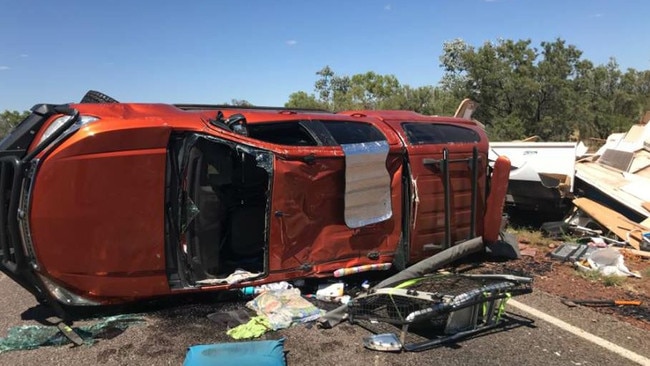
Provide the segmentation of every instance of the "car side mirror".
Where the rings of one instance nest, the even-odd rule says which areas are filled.
[[[247,121],[244,115],[238,113],[232,115],[224,122],[228,128],[234,132],[244,136],[248,136]]]

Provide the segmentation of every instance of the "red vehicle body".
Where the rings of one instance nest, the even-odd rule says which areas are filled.
[[[484,130],[472,120],[444,117],[431,117],[404,111],[362,111],[337,114],[276,108],[239,108],[224,106],[105,103],[83,103],[60,105],[35,105],[31,114],[0,143],[0,177],[2,270],[41,300],[72,305],[103,305],[198,291],[213,291],[307,277],[328,277],[337,269],[369,264],[392,263],[398,266],[418,261],[460,241],[483,235],[500,222],[502,197],[492,198],[494,208],[486,207],[489,194],[488,141]],[[249,276],[233,279],[243,268]]]

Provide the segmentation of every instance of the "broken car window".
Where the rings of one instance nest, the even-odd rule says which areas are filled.
[[[299,122],[282,122],[280,123],[269,123],[249,125],[248,130],[249,136],[256,139],[282,145],[297,146],[317,146],[318,144]]]
[[[466,128],[453,125],[434,123],[421,123],[407,122],[402,125],[409,141],[412,145],[431,144],[466,143],[472,143],[481,141],[478,133],[471,129]]]
[[[267,123],[251,124],[248,126],[249,136],[256,139],[281,145],[296,146],[318,146],[320,145],[331,146],[379,141],[386,141],[386,137],[376,128],[370,124],[355,122],[331,121],[324,120],[318,121],[290,121],[274,123]]]
[[[386,141],[386,138],[380,131],[370,124],[353,122],[327,121],[323,121],[323,124],[334,138],[338,144],[350,144],[380,141]]]

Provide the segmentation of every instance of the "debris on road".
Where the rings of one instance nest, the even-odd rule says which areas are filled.
[[[285,290],[263,292],[245,305],[253,310],[260,316],[264,316],[268,318],[271,328],[275,330],[286,328],[294,324],[307,322],[316,320],[322,315],[322,311],[317,307],[301,296],[300,289],[294,288]]]
[[[268,291],[276,291],[289,289],[294,287],[286,281],[281,281],[279,282],[265,284],[258,286],[250,286],[242,288],[241,287],[241,291],[244,296],[248,296],[255,295]]]
[[[197,281],[197,283],[205,285],[228,284],[230,285],[239,283],[245,281],[254,279],[263,275],[263,273],[254,273],[244,270],[238,269],[224,278],[209,278]]]
[[[551,258],[559,260],[563,262],[569,261],[571,263],[578,261],[583,260],[590,254],[599,248],[595,246],[591,246],[587,244],[571,243],[562,243],[555,249],[550,253]]]
[[[635,249],[640,250],[643,232],[650,232],[650,228],[635,222],[614,210],[587,198],[579,198],[572,200],[577,210],[568,220],[569,223],[577,223],[581,226],[587,226],[587,223],[580,225],[580,222],[593,221],[602,226],[630,245]]]
[[[592,238],[588,244],[574,243],[563,243],[549,254],[551,258],[564,262],[572,263],[579,271],[594,271],[606,276],[614,275],[617,276],[630,276],[640,278],[640,273],[634,271],[630,271],[624,262],[624,256],[618,248],[610,247],[598,238]]]
[[[377,332],[377,328],[372,324],[381,323],[394,326],[395,331],[400,333],[399,340],[405,351],[420,351],[432,348],[444,343],[472,335],[501,325],[506,303],[510,297],[532,292],[532,278],[508,275],[494,274],[461,275],[455,274],[436,274],[418,278],[414,278],[394,285],[390,287],[374,289],[351,300],[347,307],[350,323],[361,325],[372,332]],[[413,334],[420,336],[418,340],[413,341]]]
[[[562,299],[561,302],[565,305],[571,307],[575,307],[579,305],[590,306],[596,306],[600,307],[605,306],[640,306],[642,301],[634,300],[604,300],[588,299],[584,300],[572,299]]]
[[[182,366],[203,366],[210,365],[231,366],[286,366],[284,346],[284,338],[277,340],[254,341],[246,342],[226,343],[203,345],[196,345],[189,347],[184,361]]]
[[[537,250],[534,248],[528,245],[524,244],[519,244],[519,247],[520,255],[523,256],[535,257],[537,253]]]
[[[397,336],[393,333],[384,333],[380,334],[377,334],[366,337],[363,338],[363,343],[366,348],[373,350],[381,351],[398,352],[402,350],[402,346],[401,342]]]
[[[341,282],[337,282],[335,283],[331,283],[321,284],[316,292],[315,298],[321,301],[330,302],[338,302],[340,303],[343,298],[345,289],[345,283]]]
[[[637,272],[633,272],[628,269],[625,264],[623,255],[618,251],[613,248],[605,248],[601,249],[597,249],[586,256],[586,259],[574,262],[576,266],[579,270],[588,271],[596,271],[606,276],[630,276],[639,278],[642,276]]]
[[[234,339],[246,339],[257,338],[261,336],[267,332],[274,329],[270,323],[269,320],[266,316],[262,315],[263,316],[257,316],[252,318],[247,322],[228,330],[226,333]]]
[[[73,343],[68,337],[61,333],[60,329],[56,326],[34,325],[25,325],[14,327],[9,329],[7,337],[0,339],[0,353],[9,351],[20,350],[27,350],[47,346],[60,346]],[[88,326],[73,327],[72,330],[80,336],[83,340],[85,345],[90,345],[101,339],[111,339],[125,331],[130,326],[144,322],[144,318],[132,315],[117,315],[102,319],[96,323]]]

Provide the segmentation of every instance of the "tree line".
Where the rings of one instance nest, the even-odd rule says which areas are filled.
[[[293,108],[322,109],[334,112],[355,109],[399,109],[410,110],[429,115],[452,115],[462,99],[470,98],[480,105],[473,117],[485,124],[491,140],[515,140],[536,136],[545,141],[604,139],[611,133],[627,131],[650,107],[650,71],[630,69],[622,71],[614,58],[603,64],[597,65],[582,57],[583,51],[559,38],[549,42],[542,42],[535,47],[530,40],[506,40],[488,41],[477,47],[458,39],[444,42],[439,62],[445,73],[438,84],[413,87],[402,83],[393,75],[383,75],[371,71],[353,75],[338,75],[328,65],[317,71],[313,91],[297,91],[290,95],[284,107]],[[4,135],[29,112],[6,111],[0,114],[0,134]],[[245,100],[233,99],[231,105],[248,106],[252,104]]]
[[[582,58],[582,51],[560,38],[534,47],[530,40],[506,40],[488,41],[478,48],[458,39],[444,43],[439,61],[444,73],[438,85],[415,87],[401,84],[394,75],[380,75],[371,71],[350,76],[338,75],[328,66],[318,71],[313,93],[299,91],[290,95],[285,107],[300,108],[317,108],[335,111],[350,109],[405,109],[427,114],[451,115],[463,98],[471,98],[480,105],[473,117],[485,124],[491,140],[513,140],[536,136],[545,141],[564,141],[572,139],[603,139],[613,132],[627,131],[650,107],[650,71],[638,71],[632,68],[622,72],[614,57],[602,66]]]

